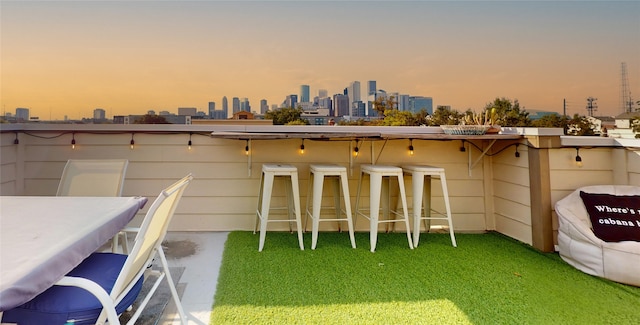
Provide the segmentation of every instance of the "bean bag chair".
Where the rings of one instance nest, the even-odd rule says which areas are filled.
[[[640,186],[607,185],[581,187],[556,203],[555,208],[558,218],[558,247],[561,258],[569,264],[588,274],[635,286],[640,286]]]

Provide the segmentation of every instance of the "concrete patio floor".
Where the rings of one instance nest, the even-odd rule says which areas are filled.
[[[203,325],[209,324],[210,318],[224,246],[228,232],[169,232],[166,237],[163,246],[170,268],[185,268],[178,282],[177,288],[181,295],[182,304],[188,319],[188,324]],[[171,299],[166,307],[160,320],[156,324],[180,324],[179,316]]]

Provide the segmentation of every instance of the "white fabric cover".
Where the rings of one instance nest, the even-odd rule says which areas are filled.
[[[606,242],[596,237],[593,231],[590,219],[579,193],[583,191],[587,193],[603,193],[615,195],[640,195],[640,187],[636,186],[612,185],[599,185],[579,188],[569,195],[556,203],[555,208],[558,218],[558,244],[560,257],[569,264],[586,273],[629,285],[640,286],[640,242],[631,241],[615,242]]]

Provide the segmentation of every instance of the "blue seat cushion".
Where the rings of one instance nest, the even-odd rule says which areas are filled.
[[[62,324],[72,321],[74,325],[89,324],[94,324],[102,310],[102,306],[98,299],[91,293],[81,288],[68,286],[53,286],[30,301],[18,307],[4,312],[2,318],[3,322],[17,323],[21,325]],[[94,253],[66,275],[90,279],[110,293],[127,257],[126,255],[110,253]],[[143,277],[141,277],[121,302],[115,307],[118,315],[125,311],[135,300],[142,289]]]

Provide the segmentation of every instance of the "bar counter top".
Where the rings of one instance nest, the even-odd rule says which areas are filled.
[[[517,133],[499,134],[467,135],[453,135],[445,134],[440,127],[381,127],[359,126],[265,126],[244,129],[215,131],[211,133],[211,137],[215,138],[245,140],[299,139],[328,140],[367,139],[373,140],[380,139],[412,139],[435,140],[511,140],[523,138],[523,135]]]

